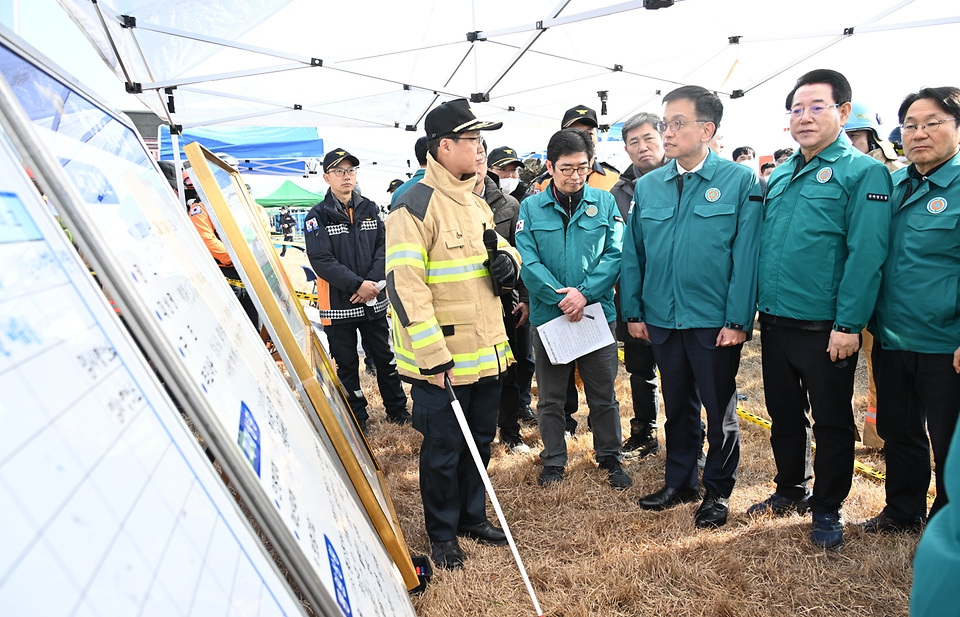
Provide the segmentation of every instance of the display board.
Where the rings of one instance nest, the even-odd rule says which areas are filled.
[[[7,615],[201,615],[220,614],[303,615],[303,610],[166,395],[3,139],[0,139],[0,422],[4,436],[0,444],[0,611]]]
[[[411,589],[419,584],[381,469],[357,424],[327,355],[317,339],[265,229],[259,221],[255,204],[246,190],[241,175],[199,144],[192,143],[184,147],[192,167],[188,170],[245,285],[251,293],[273,341],[280,352],[308,407],[317,417],[341,459],[373,523]]]
[[[57,207],[147,355],[192,420],[315,611],[327,615],[414,615],[403,579],[370,522],[336,454],[315,430],[249,321],[133,127],[97,103],[30,50],[5,38],[0,49],[0,73],[13,88],[0,88],[7,129],[18,138]],[[22,107],[6,104],[9,93]]]

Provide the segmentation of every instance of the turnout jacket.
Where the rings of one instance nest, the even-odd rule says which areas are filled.
[[[883,267],[874,323],[870,329],[883,349],[908,351],[931,354],[953,354],[960,345],[960,292],[957,285],[960,275],[960,153],[918,184],[911,177],[909,168],[899,170],[893,174],[894,189],[891,201],[890,250]],[[912,182],[914,191],[907,198],[907,191]]]
[[[304,220],[304,236],[307,256],[318,278],[318,308],[322,319],[335,323],[369,320],[383,317],[388,304],[385,292],[381,291],[373,306],[352,303],[350,299],[365,280],[379,282],[385,279],[384,264],[385,236],[383,223],[379,216],[379,209],[375,203],[356,192],[352,194],[350,203],[342,206],[329,189],[324,199],[310,210]]]
[[[891,180],[889,171],[882,163],[856,150],[844,134],[840,133],[834,142],[806,163],[800,149],[786,162],[775,169],[769,179],[765,201],[759,265],[758,306],[762,313],[804,321],[834,321],[834,327],[850,332],[861,332],[874,310],[880,282],[880,270],[886,256],[889,233]]]
[[[564,314],[557,304],[564,298],[555,291],[565,287],[576,287],[585,297],[588,304],[600,301],[608,323],[617,319],[614,304],[614,286],[619,276],[623,229],[624,225],[614,198],[610,193],[584,185],[582,197],[569,221],[565,223],[566,214],[550,189],[526,198],[521,205],[516,234],[516,246],[524,261],[522,276],[530,297],[531,325],[538,326]]]
[[[488,258],[482,231],[495,228],[490,207],[473,192],[475,175],[464,181],[455,177],[429,154],[425,177],[401,196],[386,220],[387,243],[386,256],[387,288],[393,309],[394,350],[401,378],[433,382],[432,376],[452,368],[456,385],[466,385],[488,377],[497,377],[513,360],[503,323],[500,299],[494,295],[492,281],[486,262]],[[502,238],[498,238],[498,250],[508,252],[519,265],[519,254]]]
[[[756,174],[746,167],[718,157],[713,151],[709,151],[700,170],[680,175],[675,161],[644,175],[637,181],[633,207],[625,235],[621,271],[621,309],[626,320],[643,322],[666,329],[682,329],[727,327],[751,332],[755,309],[757,264],[762,213],[762,199]]]

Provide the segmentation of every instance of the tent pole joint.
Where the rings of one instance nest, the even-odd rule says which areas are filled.
[[[733,90],[730,94],[730,99],[735,99],[743,97],[745,93],[743,89],[736,89],[738,90]]]
[[[622,72],[623,70],[623,65],[619,64],[614,64],[612,68],[613,73],[614,72]]]
[[[474,31],[466,33],[466,40],[469,42],[486,41],[487,39],[482,35],[482,31]]]
[[[125,89],[127,93],[132,94],[142,94],[142,84],[139,82],[125,82]]]
[[[489,93],[472,93],[470,96],[470,101],[474,103],[480,103],[489,102],[490,98],[489,97]]]
[[[732,36],[728,37],[728,44],[732,45],[739,44],[741,40],[742,36],[738,35],[736,36]]]
[[[406,131],[415,132],[417,131],[417,125],[413,124],[415,125],[406,125],[405,129]]]
[[[843,35],[844,36],[850,36],[854,34],[855,27],[848,27],[844,28]]]
[[[293,104],[293,110],[302,110],[303,108],[302,104]]]
[[[323,63],[322,59],[318,58],[311,58],[310,63],[311,66],[319,67],[323,67]]]
[[[127,15],[120,15],[121,20],[122,20],[120,24],[122,28],[126,28],[133,29],[137,27],[137,20],[135,16]]]

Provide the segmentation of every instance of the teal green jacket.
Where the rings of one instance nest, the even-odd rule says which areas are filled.
[[[874,310],[880,282],[880,269],[886,256],[889,231],[891,183],[890,173],[882,163],[856,150],[842,132],[835,141],[805,164],[800,150],[786,162],[775,169],[768,182],[759,262],[758,307],[761,312],[804,321],[834,321],[835,325],[857,333],[865,327]],[[798,159],[804,167],[794,176]]]
[[[641,177],[635,186],[633,211],[630,215],[625,237],[621,270],[621,307],[625,319],[642,321],[655,326],[672,329],[735,327],[749,331],[755,311],[757,264],[762,213],[762,200],[759,182],[754,172],[746,167],[721,158],[710,151],[700,171],[683,174],[681,193],[677,167],[674,161]]]
[[[903,200],[910,183],[909,168],[899,170],[893,174],[894,191],[891,202],[890,249],[882,270],[882,276],[875,318],[870,330],[884,349],[901,350],[933,354],[952,354],[960,345],[960,291],[957,286],[960,274],[960,153],[916,187],[909,199]]]
[[[958,582],[960,578],[960,423],[957,423],[943,471],[945,489],[950,497],[950,502],[943,506],[927,524],[915,553],[913,565],[914,570],[909,612],[912,617],[955,617],[960,615],[960,606],[956,599]]]
[[[531,325],[538,326],[564,314],[557,305],[565,297],[554,290],[574,286],[586,297],[588,304],[600,302],[608,322],[615,322],[614,285],[619,277],[621,252],[624,225],[614,197],[608,192],[585,186],[582,198],[565,229],[563,208],[556,201],[550,188],[527,198],[522,202],[517,225],[516,246],[523,261],[521,276],[530,296]]]

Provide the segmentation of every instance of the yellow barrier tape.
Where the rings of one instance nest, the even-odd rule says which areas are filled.
[[[317,294],[312,294],[307,292],[303,292],[295,290],[294,293],[298,298],[308,300],[312,302],[317,302],[318,298]],[[241,288],[243,288],[246,286],[241,281],[227,278],[226,280],[230,286]]]

